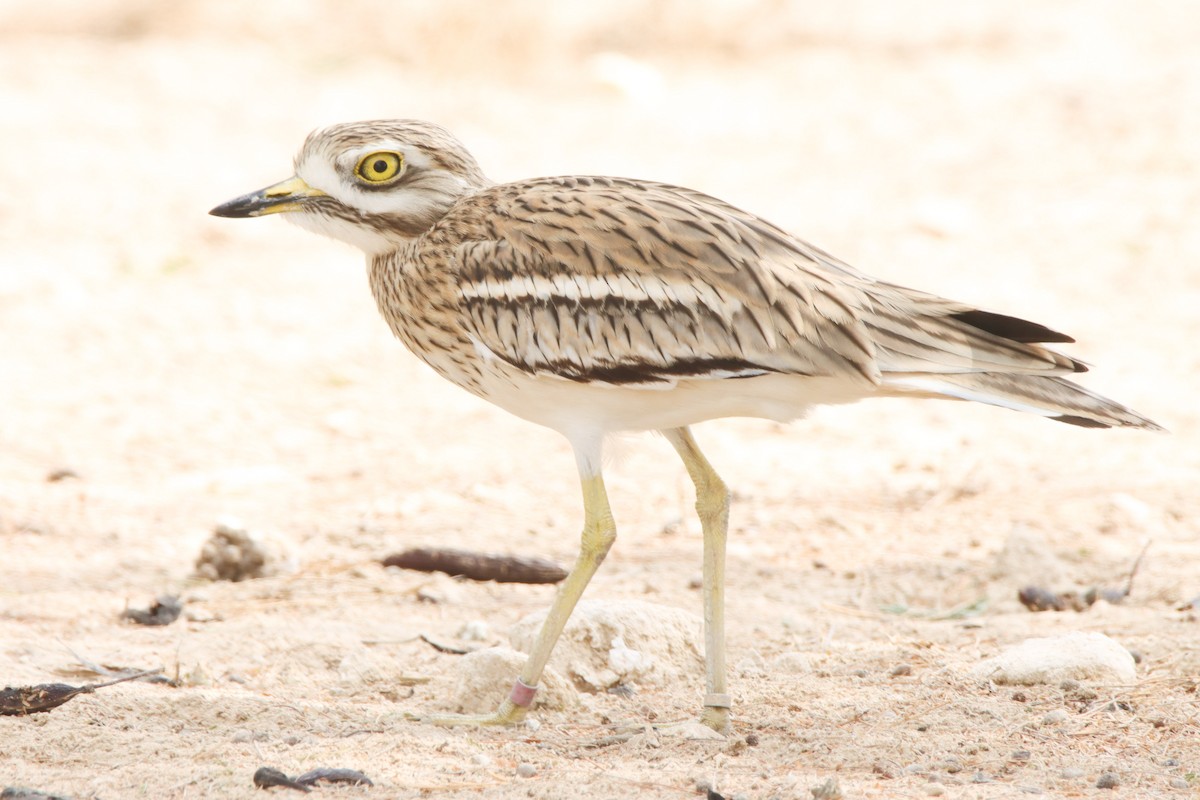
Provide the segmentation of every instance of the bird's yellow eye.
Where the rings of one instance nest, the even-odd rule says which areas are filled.
[[[382,151],[368,154],[360,159],[355,169],[355,175],[367,183],[377,184],[387,182],[395,178],[402,172],[404,165],[403,156],[399,153],[388,151]]]

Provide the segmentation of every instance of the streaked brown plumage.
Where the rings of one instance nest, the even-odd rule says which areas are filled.
[[[379,121],[335,126],[311,134],[296,161],[296,177],[213,209],[220,216],[253,216],[284,211],[299,224],[357,245],[368,254],[371,288],[383,317],[404,344],[446,378],[522,417],[560,431],[572,442],[583,482],[586,516],[580,559],[559,596],[512,695],[494,716],[438,719],[444,722],[510,722],[520,719],[561,628],[616,535],[600,475],[602,439],[613,430],[660,430],[677,449],[697,486],[697,508],[705,530],[705,608],[708,667],[704,722],[721,729],[728,721],[723,639],[723,565],[729,493],[693,442],[687,425],[723,416],[799,417],[813,404],[849,402],[875,396],[919,396],[974,400],[1087,427],[1158,428],[1151,420],[1062,378],[1087,368],[1044,344],[1074,341],[1044,326],[872,279],[764,220],[696,191],[653,182],[603,177],[544,178],[499,185],[489,182],[462,144],[436,125],[413,121]]]

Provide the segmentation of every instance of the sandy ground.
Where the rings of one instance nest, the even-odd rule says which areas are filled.
[[[377,786],[319,790],[339,797],[692,798],[705,782],[727,797],[798,799],[833,778],[847,797],[1186,797],[1200,789],[1200,644],[1195,613],[1179,609],[1200,593],[1198,417],[1200,301],[1200,9],[1181,2],[915,2],[388,3],[365,0],[261,2],[0,2],[0,685],[90,681],[75,656],[116,667],[164,668],[176,686],[130,682],[78,698],[47,715],[0,718],[0,781],[83,798],[255,797],[250,775],[264,763],[294,774],[319,766],[361,768]],[[392,116],[431,118],[459,133],[495,180],[572,172],[635,175],[695,186],[757,212],[878,276],[1041,321],[1078,337],[1071,352],[1096,365],[1086,382],[1170,427],[1169,435],[1085,430],[977,406],[893,401],[820,411],[792,427],[737,419],[701,425],[697,438],[736,492],[729,569],[730,665],[737,706],[734,732],[719,742],[644,736],[598,747],[614,726],[688,719],[703,692],[700,669],[633,695],[583,694],[576,708],[540,710],[537,730],[445,730],[404,721],[404,713],[442,707],[461,656],[435,651],[419,635],[452,642],[467,622],[502,644],[512,623],[549,603],[551,588],[472,583],[382,569],[377,559],[405,547],[434,544],[572,560],[581,512],[567,444],[445,384],[393,341],[372,307],[358,254],[274,220],[234,222],[204,216],[215,203],[285,177],[302,136],[321,123]],[[623,536],[587,596],[596,600],[642,600],[697,612],[700,540],[685,474],[661,439],[632,435],[617,445],[607,478]],[[970,668],[1025,637],[1101,631],[1140,655],[1136,683],[1003,687],[971,679]],[[217,519],[230,515],[286,544],[299,564],[292,574],[233,584],[194,580],[194,562]],[[1059,589],[1119,584],[1145,542],[1152,541],[1128,601],[1080,612],[1030,614],[1016,602],[1016,588],[1034,581]],[[163,592],[182,594],[188,617],[162,629],[129,625],[119,614]]]

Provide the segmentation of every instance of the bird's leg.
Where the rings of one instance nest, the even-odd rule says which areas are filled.
[[[589,582],[606,556],[616,537],[616,530],[604,483],[598,467],[599,458],[591,460],[580,457],[580,467],[585,515],[580,551],[574,567],[560,586],[530,654],[508,697],[493,714],[477,715],[431,715],[421,719],[440,725],[502,725],[519,723],[525,716],[533,701],[542,673],[560,634]],[[597,464],[594,470],[590,466],[593,462]]]
[[[725,563],[730,497],[727,487],[701,452],[687,426],[663,431],[667,439],[676,449],[683,461],[696,490],[696,509],[701,522],[703,537],[703,594],[706,658],[706,693],[700,722],[717,731],[724,731],[728,726],[731,701],[727,686],[724,622],[724,591]]]

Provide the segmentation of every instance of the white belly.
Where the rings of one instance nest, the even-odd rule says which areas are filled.
[[[600,436],[612,432],[668,429],[724,417],[754,417],[786,422],[800,417],[815,405],[853,402],[876,394],[875,388],[865,382],[844,378],[812,377],[777,374],[735,379],[682,380],[673,385],[632,387],[584,383],[549,376],[537,377],[515,371],[489,372],[484,381],[486,399],[517,416],[558,431],[573,441]]]

